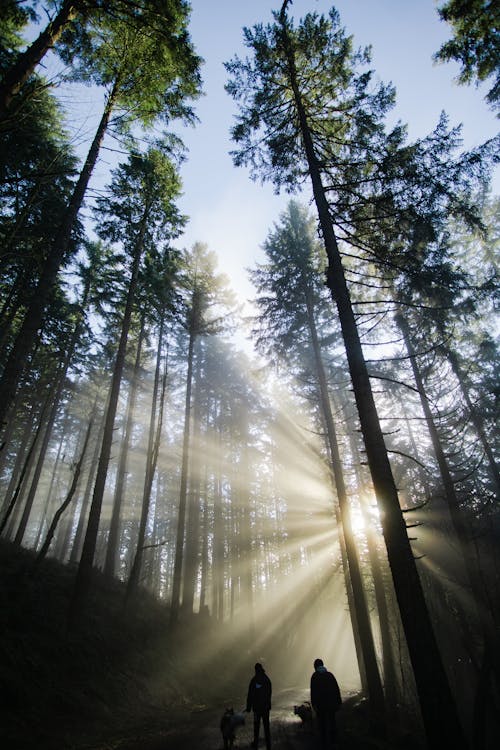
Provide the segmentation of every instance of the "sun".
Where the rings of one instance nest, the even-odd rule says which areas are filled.
[[[360,507],[358,505],[351,507],[350,512],[351,527],[353,535],[359,535],[365,533],[366,527],[364,516]]]

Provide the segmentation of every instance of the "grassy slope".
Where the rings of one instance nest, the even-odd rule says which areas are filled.
[[[188,710],[200,700],[197,694],[197,682],[191,681],[182,663],[182,646],[172,644],[167,631],[167,609],[151,598],[144,595],[125,619],[123,609],[123,585],[98,577],[85,619],[76,632],[67,633],[66,617],[75,571],[52,560],[46,560],[35,574],[33,554],[3,542],[0,546],[0,680],[1,692],[0,743],[11,750],[36,747],[40,750],[60,750],[88,745],[142,726],[167,725],[174,706],[177,719],[182,709]]]

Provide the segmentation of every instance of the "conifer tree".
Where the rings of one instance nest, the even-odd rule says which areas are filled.
[[[106,133],[114,113],[120,110],[121,114],[116,123],[117,132],[129,133],[133,123],[139,123],[146,128],[161,120],[168,123],[176,118],[193,123],[194,115],[188,101],[199,94],[199,58],[195,55],[187,32],[188,8],[183,2],[176,12],[166,18],[173,26],[164,28],[159,19],[151,29],[143,23],[146,11],[143,7],[130,17],[119,15],[105,15],[100,24],[91,30],[80,31],[76,20],[65,49],[72,66],[72,74],[75,79],[105,87],[107,94],[104,109],[88,153],[70,198],[59,222],[36,284],[26,305],[26,310],[0,380],[0,427],[14,396],[29,353],[43,320],[43,313],[61,267],[69,258],[70,242],[75,233],[75,224]]]
[[[475,80],[478,84],[492,78],[493,83],[485,98],[495,110],[500,102],[500,75],[498,61],[500,54],[500,44],[498,30],[500,19],[500,13],[495,3],[482,0],[448,0],[437,8],[440,18],[450,24],[453,34],[452,38],[443,44],[434,57],[438,61],[456,60],[462,65],[458,79],[460,83],[469,83]]]
[[[388,557],[417,687],[429,747],[436,750],[448,741],[458,748],[466,748],[466,742],[442,661],[400,505],[363,353],[325,186],[326,171],[331,182],[336,176],[336,163],[343,160],[351,162],[358,176],[378,158],[384,148],[389,153],[391,138],[384,138],[382,119],[393,98],[392,92],[382,86],[370,88],[370,72],[357,72],[358,65],[369,56],[353,53],[351,41],[340,27],[338,14],[333,10],[327,18],[309,13],[295,30],[288,17],[286,0],[280,13],[274,13],[274,24],[245,29],[245,42],[253,50],[253,60],[236,59],[226,65],[231,78],[226,88],[241,104],[233,138],[240,147],[234,154],[235,164],[250,164],[255,174],[280,186],[296,187],[308,176],[310,180],[328,261],[327,283],[337,307],[364,442],[380,514]],[[356,193],[354,184],[344,185],[340,182],[337,190]],[[395,132],[391,142],[401,144],[401,132]],[[343,216],[337,215],[336,222],[341,224]]]
[[[177,235],[184,221],[174,204],[180,190],[180,181],[172,162],[159,151],[152,148],[146,155],[133,154],[128,163],[117,168],[111,187],[111,197],[99,199],[96,210],[100,220],[98,231],[101,236],[116,243],[121,241],[130,255],[131,267],[127,288],[119,341],[113,371],[100,454],[87,528],[71,605],[70,622],[74,626],[83,607],[89,589],[107,473],[111,452],[114,425],[123,370],[125,363],[127,341],[139,283],[139,273],[143,257],[149,248],[154,247],[160,239],[164,241]]]
[[[281,217],[281,222],[263,243],[268,262],[254,271],[252,275],[258,291],[257,303],[261,311],[258,320],[262,333],[258,339],[262,345],[266,341],[268,348],[279,350],[288,363],[297,358],[309,361],[303,365],[311,369],[317,385],[317,396],[321,421],[324,425],[326,442],[344,533],[348,575],[352,586],[353,611],[351,615],[354,626],[358,628],[363,661],[367,684],[371,707],[371,719],[374,730],[383,731],[385,709],[382,685],[379,673],[371,624],[360,569],[360,564],[351,528],[349,504],[336,425],[334,420],[319,330],[321,318],[325,311],[325,302],[319,270],[321,257],[311,224],[303,209],[295,202],[290,202],[287,211]]]
[[[173,573],[171,615],[171,624],[176,626],[182,601],[182,573],[184,557],[189,469],[191,442],[192,396],[195,344],[200,336],[212,335],[219,332],[228,324],[228,311],[234,304],[233,296],[229,290],[227,276],[216,273],[216,255],[201,243],[196,243],[190,253],[185,253],[184,303],[185,315],[184,325],[188,338],[186,387],[181,470],[174,569]]]

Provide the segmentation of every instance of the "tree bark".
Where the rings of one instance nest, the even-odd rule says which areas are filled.
[[[148,442],[146,457],[146,467],[142,503],[140,522],[135,554],[127,586],[125,603],[127,605],[139,585],[142,566],[145,537],[150,508],[152,484],[155,473],[161,433],[162,419],[166,379],[166,372],[164,375],[159,410],[158,423],[156,417],[162,354],[164,320],[162,316],[158,337],[158,345],[154,381],[152,396],[150,418]]]
[[[56,530],[60,519],[62,515],[71,502],[76,491],[81,472],[83,462],[85,457],[93,422],[91,418],[88,425],[80,457],[75,467],[71,484],[65,499],[56,512],[47,532],[46,537],[38,553],[36,560],[37,565],[43,560],[48,551]]]
[[[95,440],[95,445],[86,483],[85,491],[83,496],[76,530],[69,559],[71,565],[77,564],[81,555],[82,541],[88,517],[89,504],[97,470],[98,463],[104,428],[104,416],[100,421],[99,428]]]
[[[174,567],[172,589],[172,596],[170,618],[171,625],[177,624],[181,600],[181,591],[182,571],[184,555],[184,546],[186,510],[189,455],[191,420],[191,399],[193,372],[193,362],[194,344],[196,335],[192,327],[189,334],[188,357],[188,364],[186,388],[182,458],[177,527]]]
[[[379,507],[388,557],[417,686],[423,719],[430,750],[440,750],[447,745],[453,745],[456,750],[465,750],[467,745],[442,661],[404,522],[381,428],[344,273],[341,259],[311,135],[297,82],[294,54],[286,27],[286,21],[282,13],[283,38],[289,69],[289,76],[295,103],[316,206],[328,260],[327,283],[338,311],[357,408],[373,484]]]
[[[378,734],[385,735],[385,700],[379,672],[371,623],[361,573],[359,561],[352,530],[350,512],[336,432],[326,377],[323,364],[310,295],[306,289],[305,296],[308,322],[320,395],[320,403],[323,414],[326,431],[327,443],[344,535],[345,548],[356,616],[355,621],[357,627],[363,654],[363,662],[370,705],[370,720],[374,731]]]
[[[139,273],[140,264],[143,248],[143,243],[149,207],[146,207],[141,221],[133,255],[131,274],[123,318],[119,343],[111,383],[108,406],[104,423],[103,437],[85,538],[69,611],[68,624],[71,629],[76,625],[82,612],[90,589],[93,564],[95,553],[105,486],[111,451],[115,419],[122,375],[125,363],[126,350]]]
[[[72,231],[83,201],[84,196],[100,150],[118,92],[118,82],[116,82],[109,96],[100,122],[61,224],[57,231],[34,292],[6,364],[0,382],[0,430],[3,427],[8,409],[15,395],[19,380],[25,368],[28,356],[42,322],[44,312],[70,241]]]
[[[20,90],[22,86],[28,79],[44,56],[56,43],[67,26],[82,10],[85,4],[84,0],[64,0],[59,12],[40,34],[34,42],[22,53],[18,56],[16,62],[6,71],[0,84],[0,121],[5,119],[8,114],[8,110],[13,98]]]
[[[115,575],[119,544],[120,523],[126,480],[128,456],[133,425],[134,412],[136,403],[142,347],[145,335],[145,316],[144,311],[141,316],[141,320],[135,360],[130,386],[126,411],[127,416],[124,434],[121,443],[112,511],[104,568],[105,575],[111,577]]]

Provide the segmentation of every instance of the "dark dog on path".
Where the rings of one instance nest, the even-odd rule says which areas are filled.
[[[226,708],[220,722],[220,729],[222,734],[224,746],[224,750],[232,750],[235,737],[235,733],[236,727],[243,725],[246,721],[242,713],[234,713],[233,708]]]
[[[294,706],[294,714],[299,716],[302,722],[302,726],[312,722],[312,710],[310,702],[306,702],[299,705]]]

